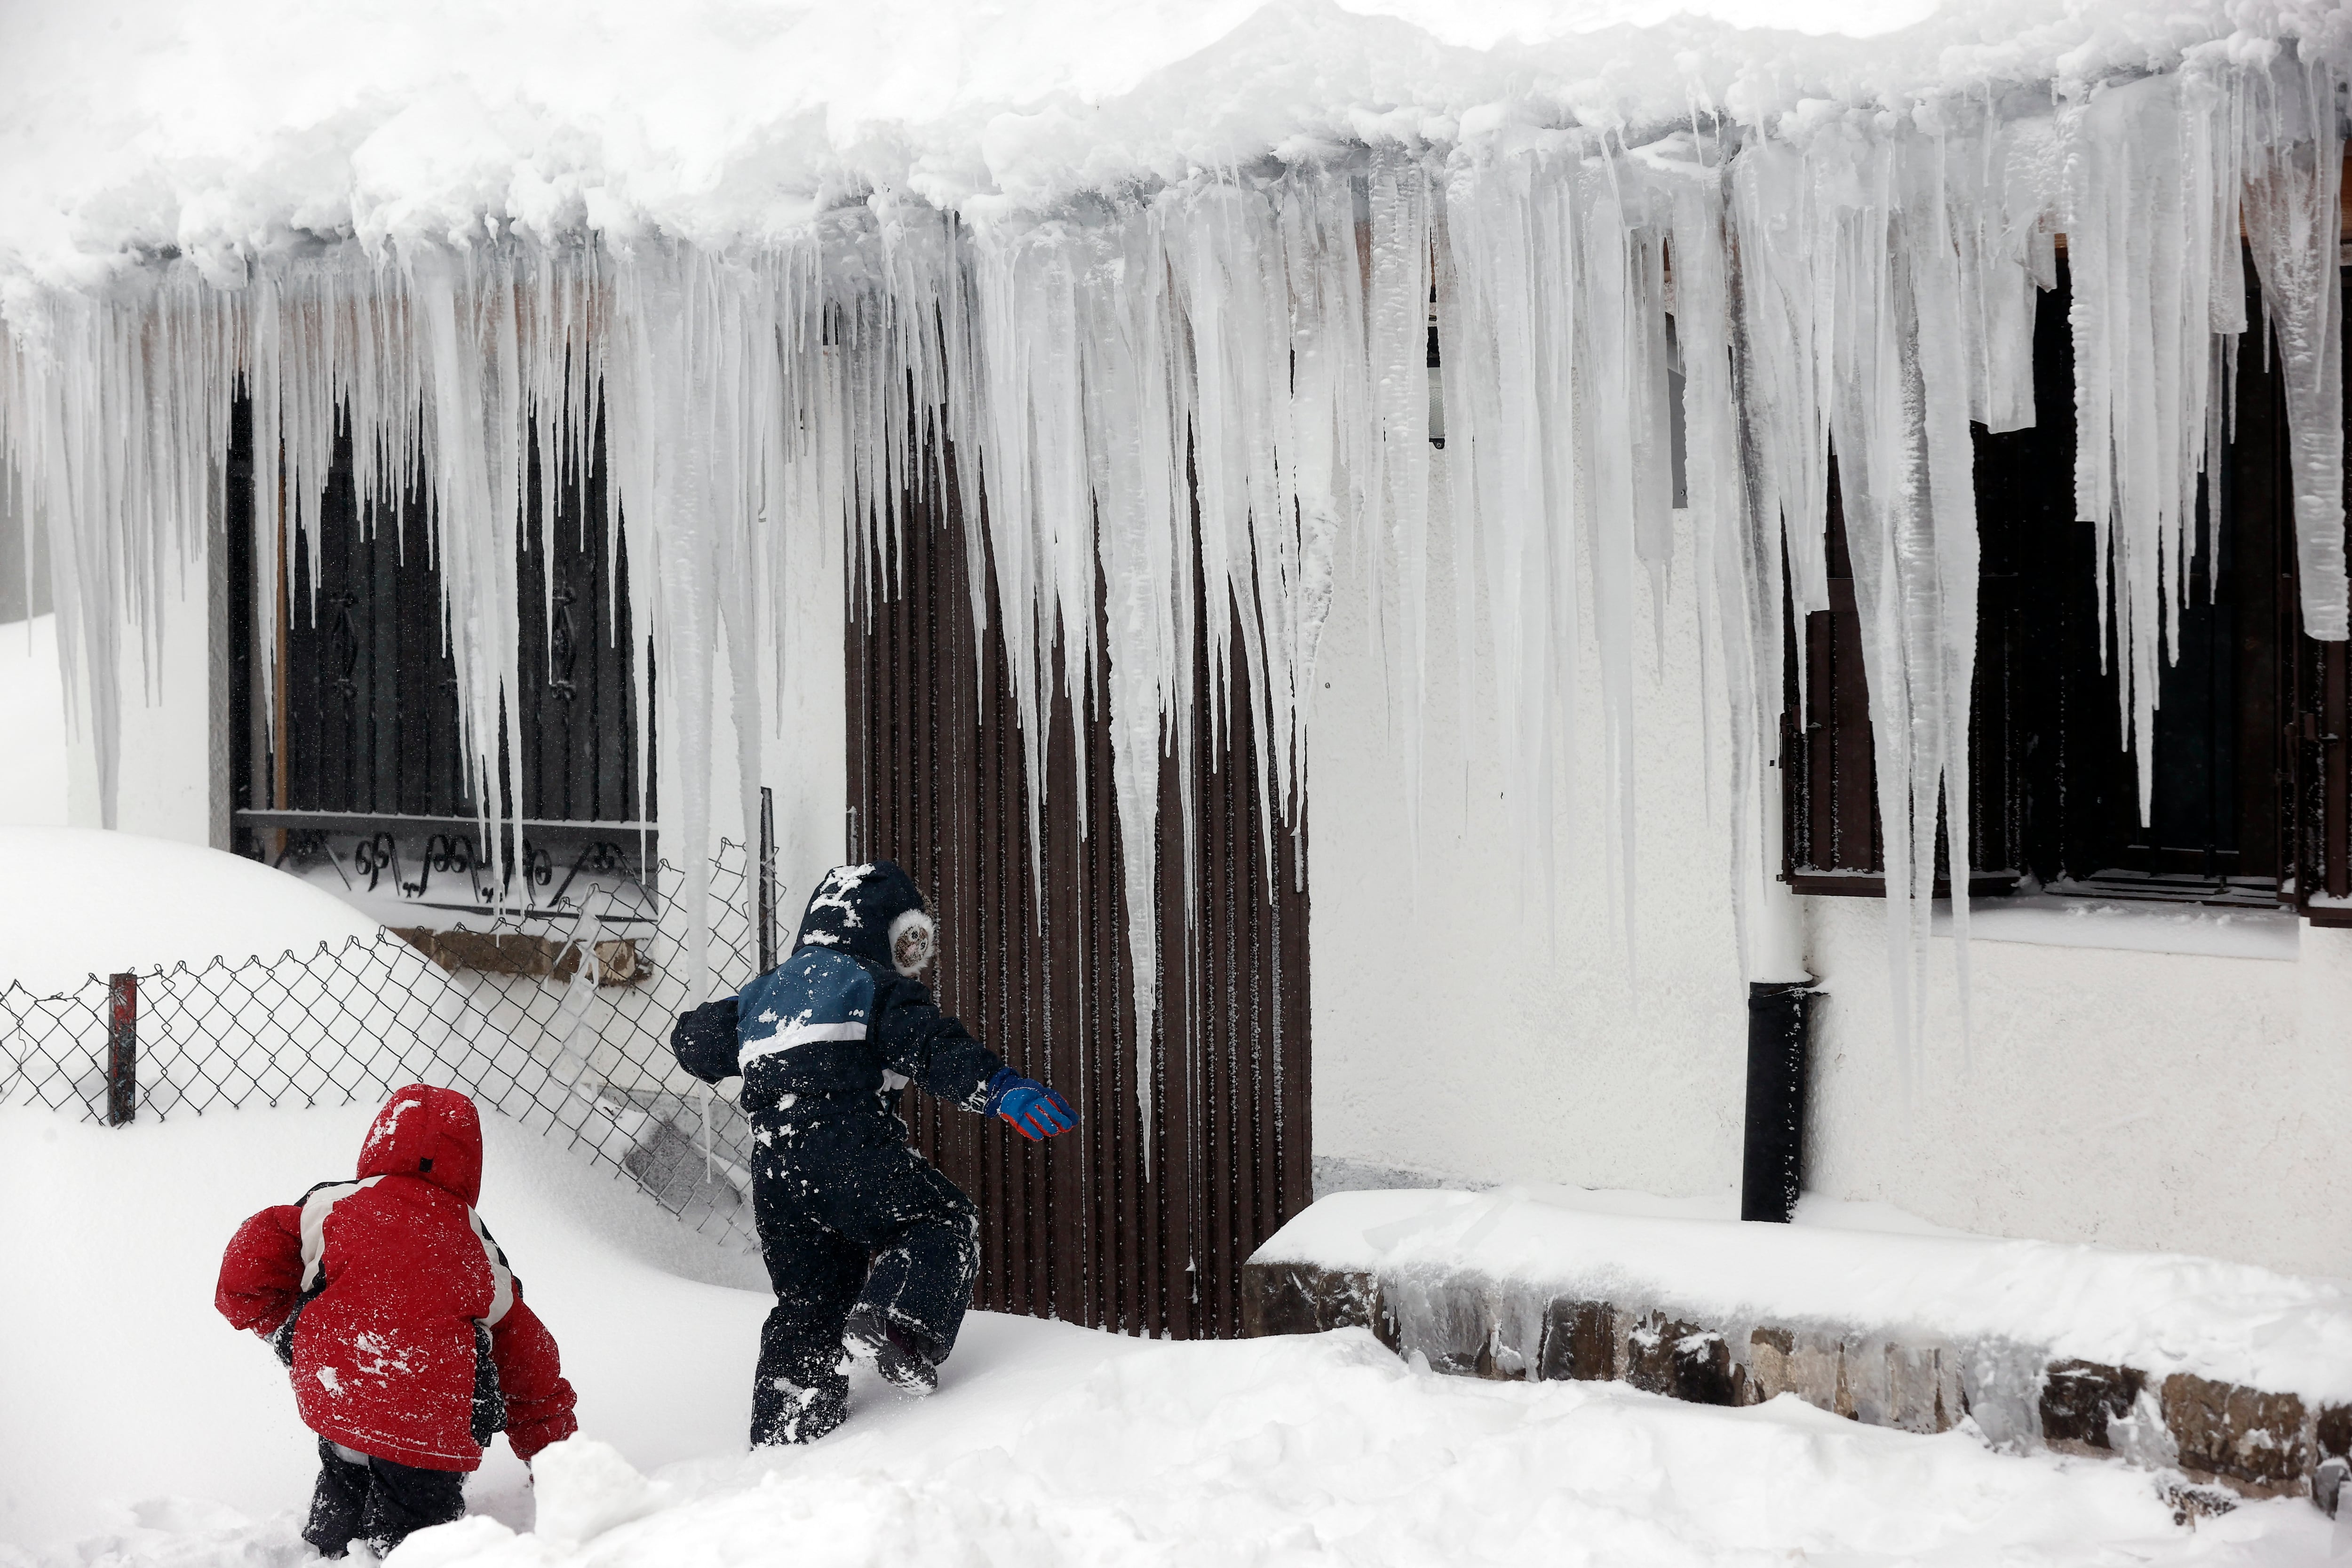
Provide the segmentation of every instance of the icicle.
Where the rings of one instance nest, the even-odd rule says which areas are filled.
[[[1891,985],[1906,1048],[1918,1036],[1939,803],[1948,826],[1956,908],[1964,920],[1968,824],[1965,762],[1969,690],[1974,654],[1976,545],[1969,409],[1989,396],[1990,372],[1972,373],[1962,324],[1984,292],[1980,275],[1971,296],[1955,233],[1974,226],[1951,216],[1944,142],[1925,136],[1824,127],[1795,159],[1752,147],[1735,166],[1741,228],[1743,372],[1773,366],[1809,363],[1826,366],[1828,430],[1836,449],[1868,677],[1884,840]],[[1798,542],[1817,548],[1823,513],[1796,513],[1780,476],[1802,470],[1811,454],[1810,433],[1755,409],[1753,380],[1742,389],[1751,409],[1748,472],[1787,518],[1792,595],[1799,592]],[[1794,249],[1815,268],[1809,318],[1785,275],[1767,284],[1743,265],[1753,256],[1769,279]],[[1751,616],[1779,595],[1777,581],[1753,582]],[[1790,245],[1790,212],[1800,214],[1811,237]]]
[[[1797,151],[1761,139],[1750,142],[1730,165],[1739,277],[1742,409],[1752,423],[1742,460],[1762,519],[1786,526],[1788,590],[1799,625],[1807,615],[1830,608],[1824,535],[1828,500],[1828,368],[1835,337],[1826,294],[1832,284],[1811,171]]]
[[[1267,837],[1297,822],[1337,542],[1363,549],[1379,618],[1394,595],[1404,789],[1417,833],[1429,684],[1430,410],[1423,339],[1433,294],[1442,342],[1460,709],[1493,679],[1512,833],[1528,850],[1528,891],[1553,896],[1559,781],[1574,780],[1587,647],[1598,678],[1612,884],[1633,955],[1634,594],[1662,602],[1672,546],[1666,329],[1670,265],[1711,699],[1727,711],[1738,886],[1768,854],[1787,602],[1800,616],[1829,606],[1824,524],[1833,440],[1864,626],[1903,1028],[1916,1035],[1939,810],[1964,926],[1976,563],[1970,421],[2003,430],[2032,422],[2032,317],[2063,230],[2074,266],[2079,514],[2096,529],[2128,738],[2144,744],[2189,564],[2200,479],[2221,437],[2242,303],[2239,204],[2285,367],[2306,629],[2346,635],[2338,301],[2339,73],[2283,48],[2246,48],[2013,120],[1971,96],[1880,114],[1804,116],[1739,142],[1691,127],[1640,149],[1591,129],[1500,129],[1442,154],[1382,144],[1189,178],[978,226],[906,195],[877,193],[736,253],[658,236],[518,237],[488,224],[466,243],[333,243],[246,263],[183,258],[84,292],[12,292],[0,375],[8,465],[53,537],[52,596],[111,821],[131,626],[152,690],[164,573],[192,558],[216,491],[238,381],[253,398],[255,605],[264,713],[273,716],[281,616],[313,615],[324,482],[346,439],[365,521],[436,556],[484,849],[503,884],[503,713],[520,693],[518,546],[549,549],[561,486],[583,483],[604,430],[609,536],[626,539],[641,708],[660,668],[665,824],[705,962],[717,652],[724,641],[746,814],[757,791],[761,679],[782,692],[785,631],[803,597],[787,545],[844,546],[866,603],[906,558],[907,497],[956,497],[981,632],[993,581],[1034,813],[1046,809],[1045,737],[1055,701],[1108,724],[1138,1033],[1137,1096],[1149,1126],[1158,964],[1159,781],[1173,759],[1190,900],[1194,763],[1250,731]]]
[[[2275,337],[2285,393],[2303,625],[2305,635],[2319,640],[2344,640],[2347,635],[2347,574],[2344,538],[2344,456],[2341,300],[2338,271],[2342,163],[2341,73],[2326,61],[2280,58],[2255,85],[2261,136],[2248,162],[2245,210],[2247,236],[2262,283],[2266,323]]]
[[[2060,140],[2073,150],[2074,187],[2064,195],[2076,359],[2076,515],[2095,526],[2101,615],[2112,618],[2123,741],[2137,752],[2141,818],[2147,820],[2153,787],[2153,719],[2163,662],[2178,638],[2178,609],[2185,596],[2192,521],[2219,396],[2212,333],[2234,330],[2242,297],[2233,242],[2224,250],[2216,237],[2231,230],[2237,195],[2226,163],[2215,162],[2231,101],[2199,77],[2174,74],[2108,89],[2060,117]]]
[[[1742,266],[1752,251],[1726,245],[1727,184],[1720,153],[1694,139],[1654,149],[1646,160],[1668,177],[1676,336],[1683,360],[1686,491],[1703,584],[1703,618],[1721,676],[1718,707],[1729,743],[1730,883],[1744,972],[1749,979],[1798,979],[1803,954],[1763,951],[1769,921],[1755,907],[1759,900],[1791,898],[1785,885],[1776,883],[1778,854],[1768,852],[1780,805],[1771,769],[1780,720],[1782,527],[1778,493],[1765,479],[1772,455],[1768,405],[1752,388],[1751,373],[1760,370],[1749,338]]]
[[[1923,553],[1903,563],[1911,627],[1915,725],[1933,713],[1941,733],[1912,736],[1915,817],[1913,889],[1923,905],[1933,895],[1938,786],[1964,1039],[1969,1014],[1969,912],[1972,810],[1968,754],[1979,618],[1979,549],[1970,420],[1993,399],[1996,362],[2030,363],[2031,317],[2014,310],[2025,284],[2021,266],[1975,255],[1986,215],[1980,197],[1951,178],[1953,160],[1969,156],[1968,145],[1923,137],[1906,141],[1912,195],[1904,207],[1895,267],[1900,330],[1907,334],[1920,387],[1920,444],[1925,449],[1931,536]],[[2009,302],[2006,321],[1984,305],[1988,295]],[[1931,710],[1916,700],[1923,688],[1938,697]],[[2002,400],[2015,412],[2013,392]]]
[[[1601,677],[1612,885],[1631,961],[1633,950],[1633,607],[1640,573],[1661,595],[1672,537],[1662,228],[1650,212],[1647,190],[1623,158],[1585,133],[1521,133],[1454,154],[1448,172],[1440,289],[1449,467],[1454,475],[1458,638],[1469,642],[1474,559],[1486,593],[1513,835],[1532,855],[1530,883],[1554,897],[1553,825],[1559,768],[1574,776],[1578,739],[1573,716],[1588,620]]]
[[[1377,426],[1372,473],[1366,482],[1366,554],[1374,562],[1393,549],[1402,642],[1401,752],[1407,813],[1408,862],[1417,867],[1423,791],[1423,700],[1430,675],[1427,659],[1430,441],[1426,335],[1432,280],[1432,216],[1429,181],[1416,161],[1400,151],[1376,151],[1368,182],[1370,264],[1367,304],[1369,374],[1372,382],[1371,416]],[[1376,606],[1380,576],[1372,574]]]
[[[1311,165],[1293,171],[1281,191],[1281,228],[1289,296],[1290,394],[1295,457],[1285,465],[1296,499],[1276,517],[1280,552],[1295,560],[1295,575],[1281,594],[1289,637],[1273,731],[1260,744],[1274,755],[1276,785],[1264,819],[1271,828],[1278,813],[1304,824],[1300,768],[1307,749],[1319,644],[1332,605],[1335,543],[1341,531],[1360,534],[1369,527],[1373,507],[1368,488],[1377,480],[1363,262],[1358,245],[1354,181],[1343,174]],[[1305,878],[1304,855],[1297,856],[1297,875]],[[1295,519],[1295,538],[1280,526]]]
[[[1470,684],[1474,571],[1485,587],[1513,837],[1534,854],[1546,899],[1554,886],[1549,825],[1555,680],[1572,692],[1580,620],[1573,532],[1575,467],[1574,291],[1546,284],[1571,274],[1575,229],[1559,177],[1538,178],[1537,159],[1566,153],[1557,138],[1522,150],[1496,148],[1456,154],[1447,177],[1445,245],[1452,290],[1440,289],[1449,467],[1454,473],[1456,640],[1464,648],[1465,691]]]
[[[1081,378],[1087,412],[1084,431],[1108,601],[1105,616],[1114,795],[1121,835],[1135,1037],[1133,1071],[1141,1126],[1152,1124],[1152,1053],[1158,1003],[1157,840],[1163,720],[1171,700],[1170,680],[1180,660],[1189,667],[1189,647],[1179,652],[1176,567],[1189,515],[1172,479],[1180,471],[1182,432],[1176,426],[1165,368],[1171,321],[1155,234],[1149,221],[1130,212],[1117,225],[1087,236],[1087,268],[1076,295]],[[1152,1152],[1147,1134],[1143,1151],[1148,1173]]]
[[[715,453],[727,447],[720,345],[739,328],[710,261],[679,246],[652,240],[616,258],[614,268],[618,331],[606,405],[618,460],[614,473],[632,565],[632,597],[642,610],[632,621],[651,626],[654,656],[663,679],[661,745],[677,787],[665,793],[679,831],[667,841],[681,846],[683,894],[688,905],[691,994],[709,993],[710,793],[714,657],[719,625],[723,535],[732,519],[714,467]],[[738,682],[757,678],[739,661],[731,672]]]
[[[1577,504],[1593,569],[1591,597],[1601,678],[1612,889],[1630,971],[1636,956],[1633,624],[1638,574],[1647,577],[1658,626],[1664,625],[1665,574],[1672,555],[1671,452],[1666,392],[1664,231],[1651,226],[1646,194],[1629,161],[1607,153],[1586,173],[1591,202],[1581,226],[1578,272],[1580,330],[1574,347],[1585,436],[1577,467]],[[1564,623],[1555,636],[1573,636],[1572,623]],[[1562,560],[1573,558],[1573,543],[1561,548]]]

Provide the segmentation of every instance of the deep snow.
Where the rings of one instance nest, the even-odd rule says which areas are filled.
[[[1438,1377],[1393,1359],[1361,1333],[1224,1344],[1161,1344],[977,1313],[936,1400],[906,1404],[862,1383],[851,1426],[809,1450],[746,1457],[747,1376],[765,1294],[627,1191],[497,1118],[489,1118],[483,1208],[562,1346],[587,1439],[543,1458],[535,1492],[502,1447],[468,1492],[478,1518],[415,1538],[394,1568],[464,1563],[727,1564],[1641,1563],[2326,1563],[2331,1531],[2306,1503],[2256,1504],[2191,1531],[2173,1527],[2147,1475],[2113,1463],[2003,1458],[1960,1432],[1928,1439],[1856,1426],[1788,1402],[1738,1412],[1680,1405],[1611,1385],[1496,1384]],[[229,1331],[209,1307],[218,1248],[245,1213],[348,1167],[372,1107],[240,1112],[113,1131],[23,1110],[0,1110],[0,1256],[34,1261],[0,1297],[0,1563],[289,1563],[307,1560],[293,1533],[312,1464],[277,1363],[261,1342]]]
[[[29,1109],[0,1108],[0,1256],[39,1262],[17,1274],[0,1311],[0,1539],[39,1545],[127,1525],[130,1503],[162,1495],[198,1498],[261,1517],[306,1500],[316,1452],[296,1425],[283,1370],[263,1342],[230,1331],[211,1307],[221,1247],[245,1215],[351,1170],[374,1104],[330,1109],[234,1111],[114,1131]],[[750,1412],[746,1373],[716,1350],[751,1344],[765,1300],[709,1280],[755,1283],[757,1266],[699,1241],[619,1182],[498,1116],[487,1116],[483,1213],[560,1343],[589,1430],[614,1434],[637,1462],[655,1466],[739,1443]],[[513,1510],[522,1471],[501,1446],[478,1485],[478,1504]]]
[[[90,828],[0,826],[0,858],[16,891],[0,901],[0,988],[13,983],[37,995],[79,987],[90,973],[257,956],[273,958],[289,950],[304,953],[355,937],[373,939],[382,929],[341,900],[300,879],[226,852],[160,838]]]

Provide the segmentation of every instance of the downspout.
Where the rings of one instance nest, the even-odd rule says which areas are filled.
[[[1801,1185],[1811,1002],[1818,994],[1807,967],[1804,909],[1781,876],[1783,821],[1779,790],[1767,790],[1761,809],[1760,865],[1751,868],[1744,963],[1748,984],[1746,1090],[1740,1218],[1785,1224],[1790,1219]],[[1767,776],[1777,782],[1782,774],[1776,761]]]

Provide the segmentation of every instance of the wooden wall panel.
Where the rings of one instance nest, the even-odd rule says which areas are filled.
[[[966,517],[948,480],[903,500],[896,537],[853,587],[848,641],[850,853],[900,860],[932,900],[941,936],[939,999],[1016,1068],[1067,1095],[1081,1118],[1077,1130],[1041,1145],[909,1089],[908,1113],[919,1145],[981,1205],[984,1251],[975,1297],[978,1306],[1177,1339],[1239,1334],[1241,1264],[1309,1198],[1307,899],[1301,877],[1303,839],[1265,815],[1249,701],[1232,700],[1223,745],[1199,760],[1188,826],[1173,759],[1162,758],[1158,820],[1160,999],[1155,1017],[1139,1022],[1134,1012],[1108,727],[1097,706],[1108,669],[1098,660],[1095,693],[1054,692],[1037,842],[1032,842],[1026,777],[992,579],[986,628],[974,626]],[[1140,1031],[1154,1110],[1147,1124],[1136,1094]],[[1196,669],[1206,690],[1206,648],[1195,648]],[[1199,733],[1214,735],[1204,700]]]

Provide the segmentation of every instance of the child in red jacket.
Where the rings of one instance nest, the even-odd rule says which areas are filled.
[[[561,1373],[556,1342],[523,1300],[520,1282],[474,1208],[483,1157],[478,1112],[463,1093],[414,1084],[395,1091],[373,1121],[362,1148],[355,1180],[320,1183],[296,1203],[265,1209],[240,1226],[224,1257],[215,1305],[233,1325],[267,1337],[291,1370],[299,1416],[319,1437],[322,1467],[302,1537],[326,1556],[341,1557],[356,1538],[384,1553],[412,1531],[461,1517],[463,1476],[478,1468],[488,1437],[501,1428],[522,1460],[576,1431],[573,1390]]]

